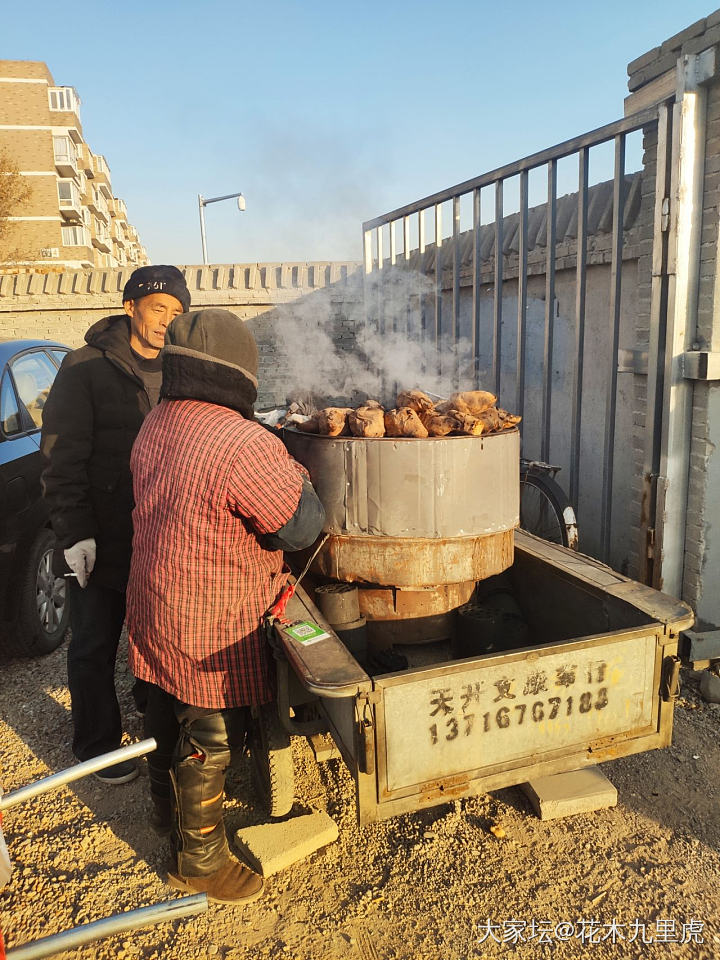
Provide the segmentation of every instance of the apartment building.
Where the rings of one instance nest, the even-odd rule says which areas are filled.
[[[41,62],[0,60],[0,152],[5,151],[17,165],[23,177],[28,178],[32,191],[28,202],[12,217],[12,246],[27,255],[26,265],[72,268],[141,266],[149,262],[136,230],[128,221],[125,202],[113,195],[109,165],[104,156],[93,152],[84,139],[80,117],[80,99],[73,87],[56,85],[46,64]]]

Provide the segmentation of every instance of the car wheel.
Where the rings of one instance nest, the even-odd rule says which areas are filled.
[[[48,654],[57,648],[64,638],[69,622],[69,605],[65,579],[54,576],[52,569],[53,553],[57,546],[53,533],[44,527],[36,536],[26,556],[21,582],[20,608],[17,627],[14,637],[15,652],[25,656]]]

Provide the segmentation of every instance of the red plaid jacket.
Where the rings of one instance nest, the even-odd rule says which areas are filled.
[[[256,535],[278,531],[293,515],[300,499],[304,468],[289,456],[281,442],[264,428],[228,408],[194,400],[164,400],[146,417],[130,456],[135,498],[133,551],[127,597],[130,666],[136,677],[152,682],[184,702],[197,706],[221,708],[265,703],[273,698],[269,653],[260,620],[285,583],[282,551],[265,550]]]

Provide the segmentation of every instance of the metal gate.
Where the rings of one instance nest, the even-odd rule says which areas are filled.
[[[652,567],[652,543],[656,526],[656,487],[661,468],[666,370],[669,236],[675,228],[670,216],[673,105],[663,103],[365,222],[363,228],[366,312],[383,334],[405,336],[424,345],[428,367],[451,389],[473,386],[494,390],[501,405],[523,416],[523,455],[562,465],[560,480],[578,514],[582,550],[656,585],[659,575]],[[589,186],[590,151],[604,144],[614,145],[613,179]],[[645,142],[642,168],[633,174],[626,171],[626,140],[640,130]],[[387,312],[388,291],[401,275],[407,279],[407,313]],[[577,164],[577,179],[570,195],[558,197],[558,164]],[[529,177],[546,181],[545,197],[530,205]],[[510,213],[505,198],[509,180],[518,184],[519,201]],[[646,331],[639,330],[637,301],[642,293],[648,318]],[[451,208],[452,231],[443,237],[443,205]],[[462,204],[473,211],[471,227],[461,229]],[[491,216],[482,216],[490,194]]]

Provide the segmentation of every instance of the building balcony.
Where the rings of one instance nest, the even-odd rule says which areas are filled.
[[[92,154],[92,160],[94,176],[99,185],[106,189],[108,198],[112,198],[112,192],[110,187],[111,183],[111,179],[110,170],[105,159],[102,155],[96,155]]]
[[[59,208],[62,215],[69,221],[82,220],[82,199],[80,191],[73,180],[60,180],[57,185],[58,193]]]
[[[77,147],[78,159],[79,165],[85,175],[89,179],[94,179],[94,169],[93,169],[91,153],[87,144],[84,142]]]
[[[77,159],[77,150],[75,145],[69,137],[53,137],[54,155],[54,160],[56,168],[59,174],[64,177],[75,178],[78,172]]]
[[[111,251],[112,246],[109,236],[97,235],[92,238],[92,245],[101,252],[108,253]]]
[[[73,87],[66,86],[62,87],[48,87],[49,107],[52,112],[58,112],[73,113],[80,122],[80,99],[76,91]]]
[[[94,229],[92,239],[93,246],[102,253],[110,253],[112,249],[112,242],[108,228],[102,220],[96,217],[93,225]]]
[[[107,203],[104,197],[94,186],[88,199],[86,204],[91,211],[107,225],[110,221],[110,215]]]

